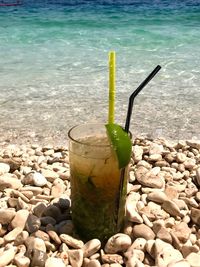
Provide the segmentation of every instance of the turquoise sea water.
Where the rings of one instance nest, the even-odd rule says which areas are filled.
[[[31,1],[25,0],[20,6],[8,7],[0,6],[0,141],[8,139],[13,142],[26,140],[32,138],[39,142],[56,141],[61,142],[66,140],[66,131],[75,124],[91,121],[107,122],[108,98],[108,53],[111,49],[117,52],[117,65],[116,122],[124,124],[127,109],[128,97],[132,92],[159,63],[162,67],[161,71],[150,83],[135,100],[131,128],[134,136],[143,134],[153,137],[164,137],[172,139],[183,139],[200,138],[200,121],[199,117],[200,107],[200,0],[174,1],[168,0],[138,1],[134,0],[122,1]],[[4,3],[12,0],[4,0]]]

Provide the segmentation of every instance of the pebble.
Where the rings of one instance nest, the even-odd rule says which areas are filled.
[[[0,161],[0,175],[2,175],[9,172],[10,170],[10,165],[5,163],[1,163]]]
[[[55,231],[55,229],[52,225],[48,224],[46,227],[46,231],[51,239],[58,245],[60,245],[62,243],[59,237]]]
[[[32,186],[26,185],[28,186],[25,186],[21,188],[20,189],[20,190],[23,194],[24,190],[25,192],[30,191],[32,192],[34,196],[41,194],[42,194],[43,190],[41,187]]]
[[[47,205],[44,203],[38,203],[38,205],[37,203],[33,209],[33,212],[35,216],[40,217],[38,218],[42,217],[42,216],[44,212],[47,208]]]
[[[58,183],[52,187],[51,191],[51,195],[55,198],[59,198],[64,192],[66,187],[65,186],[63,183]]]
[[[0,223],[3,224],[9,224],[15,216],[16,215],[16,211],[13,209],[0,209]]]
[[[0,176],[0,191],[2,191],[7,188],[18,189],[21,187],[22,187],[22,183],[19,179],[15,178],[13,174],[7,173]]]
[[[14,171],[19,169],[22,162],[21,158],[2,158],[4,159],[0,159],[0,162],[4,163],[8,165],[9,165],[10,169],[9,171],[14,172]]]
[[[84,257],[89,257],[96,253],[101,247],[101,243],[100,240],[97,239],[93,239],[84,244],[84,246],[82,248],[84,255]]]
[[[51,257],[47,259],[45,263],[45,267],[65,267],[65,264],[62,259],[57,258],[53,257]]]
[[[199,187],[200,185],[200,168],[199,166],[196,170],[196,180]]]
[[[60,237],[61,240],[63,240],[61,241],[65,243],[73,248],[78,249],[83,248],[84,244],[83,241],[76,239],[69,235],[65,234],[61,234]]]
[[[127,250],[130,246],[132,242],[130,237],[128,235],[121,233],[119,233],[109,238],[106,244],[104,249],[106,253],[111,254],[113,254],[119,252],[123,252]]]
[[[189,261],[183,260],[179,260],[181,261],[176,261],[178,262],[168,264],[167,267],[191,267],[191,265],[187,262]]]
[[[55,225],[56,224],[56,220],[53,218],[49,216],[44,216],[46,217],[41,217],[40,220],[42,225],[49,225],[47,224]]]
[[[45,267],[45,263],[48,257],[47,256],[46,252],[38,250],[39,249],[34,249],[31,254],[32,255],[28,257],[31,258],[31,266],[36,267],[36,266],[39,267]]]
[[[180,223],[175,225],[174,225],[172,229],[179,240],[183,243],[185,243],[189,238],[191,233],[191,229],[188,227],[187,223],[183,222]]]
[[[154,143],[151,143],[150,147],[149,148],[149,153],[150,155],[155,154],[162,154],[163,150],[164,150],[163,145]]]
[[[185,163],[183,163],[185,168],[191,170],[195,167],[196,161],[196,160],[191,158],[187,158],[184,162]]]
[[[58,203],[61,210],[65,210],[69,208],[71,206],[71,202],[69,198],[70,197],[64,196],[62,195],[59,199]]]
[[[101,257],[101,259],[103,263],[107,263],[111,264],[114,263],[123,264],[123,257],[121,255],[117,254],[103,254]]]
[[[181,252],[184,258],[186,258],[189,254],[193,252],[194,253],[198,253],[199,251],[199,247],[194,245],[186,245],[186,244],[181,247]]]
[[[5,243],[6,242],[10,242],[14,241],[17,237],[18,235],[22,233],[22,228],[18,227],[15,228],[4,236]]]
[[[129,259],[126,263],[126,267],[144,267],[144,264],[137,259],[138,258],[133,257]]]
[[[160,161],[162,160],[162,156],[159,154],[151,154],[148,159],[148,161],[152,162],[153,160],[153,162]]]
[[[73,224],[71,220],[67,220],[65,221],[64,221],[57,225],[57,230],[59,234],[68,234],[68,235],[72,234],[72,233],[74,229],[74,228]]]
[[[168,250],[172,250],[175,248],[172,245],[162,240],[158,239],[157,238],[153,244],[153,247],[150,249],[152,249],[154,254],[153,256],[154,258],[165,249],[167,248]]]
[[[122,267],[122,265],[117,263],[113,263],[108,266],[112,267]],[[106,265],[106,264],[105,263],[105,265]],[[103,265],[102,264],[102,266],[103,266]]]
[[[152,192],[147,195],[147,198],[152,201],[154,201],[158,203],[162,203],[167,200],[168,200],[168,199],[167,195],[163,192],[161,191],[157,191],[159,192]]]
[[[29,233],[26,231],[22,231],[16,238],[14,242],[15,245],[18,246],[24,244],[28,237],[29,237]]]
[[[138,224],[140,225],[135,225],[133,228],[132,234],[134,238],[143,238],[147,240],[150,240],[155,238],[155,235],[151,228],[144,224]]]
[[[142,262],[144,259],[144,252],[140,250],[134,249],[130,250],[128,250],[128,251],[124,253],[124,256],[128,259],[132,258],[136,258]]]
[[[200,254],[198,254],[193,252],[189,254],[186,258],[186,259],[190,265],[192,267],[199,267],[200,265]]]
[[[192,208],[191,211],[191,218],[193,222],[200,226],[200,209]]]
[[[179,250],[173,249],[169,249],[168,247],[164,247],[161,252],[157,255],[156,254],[155,263],[158,267],[166,267],[171,263],[179,261],[183,259],[183,257]]]
[[[133,147],[133,151],[132,149],[133,153],[133,158],[135,162],[141,161],[142,160],[143,150],[141,146],[136,145],[134,146]]]
[[[166,242],[171,244],[172,242],[172,238],[170,232],[166,229],[168,228],[163,227],[162,226],[158,232],[157,231],[156,237]]]
[[[44,216],[49,216],[55,219],[55,220],[59,218],[61,214],[60,210],[57,206],[53,205],[50,205],[49,207],[48,205],[42,214]]]
[[[42,187],[46,185],[47,184],[47,180],[41,173],[37,172],[31,172],[29,173],[24,177],[23,182],[24,184],[33,185],[40,187]]]
[[[128,249],[127,251],[133,250],[135,249],[140,250],[144,252],[145,251],[146,241],[147,243],[146,239],[142,238],[136,238],[132,244]]]
[[[143,219],[139,214],[137,211],[132,208],[131,207],[130,205],[126,205],[126,215],[128,220],[135,223],[143,223]]]
[[[157,175],[153,174],[151,173],[153,172],[148,172],[148,170],[147,169],[143,167],[140,167],[136,170],[135,174],[137,181],[143,185],[148,187],[157,188],[162,188],[164,184],[164,182],[163,178]]]
[[[50,182],[52,182],[56,179],[59,178],[59,174],[54,171],[47,169],[42,169],[41,172],[44,177]]]
[[[20,229],[24,229],[27,219],[29,215],[29,211],[27,210],[21,210],[17,211],[12,221],[11,220],[11,225],[13,229],[17,227],[22,228]]]
[[[87,267],[101,267],[101,265],[99,261],[97,260],[91,260],[87,265]]]
[[[83,262],[83,251],[80,249],[71,249],[73,250],[69,250],[68,253],[69,261],[71,265],[71,266],[76,267],[81,267]]]
[[[65,170],[67,171],[63,173],[59,173],[59,178],[63,180],[70,180],[70,174],[69,170]]]
[[[21,267],[32,266],[43,267],[47,266],[88,267],[110,267],[148,267],[152,266],[161,267],[187,267],[198,266],[200,251],[200,232],[198,228],[200,224],[200,197],[199,193],[200,179],[200,149],[197,148],[199,142],[187,143],[182,141],[170,145],[166,140],[150,140],[142,138],[134,141],[126,203],[126,221],[124,231],[109,238],[104,246],[98,239],[92,239],[85,243],[77,238],[71,218],[70,209],[71,204],[70,195],[70,177],[68,151],[64,148],[42,147],[33,145],[32,147],[13,147],[4,151],[0,149],[0,172],[0,263],[3,255],[14,248],[14,254],[4,266]]]
[[[30,260],[29,258],[24,256],[24,255],[19,253],[19,254],[16,255],[14,259],[14,263],[18,266],[16,267],[29,267],[30,265]]]
[[[155,257],[155,240],[150,239],[152,240],[147,240],[146,243],[145,249],[151,257],[153,260]]]
[[[0,254],[0,267],[3,267],[8,266],[8,265],[14,258],[17,250],[16,247],[10,247],[9,249],[2,251],[4,252]]]
[[[187,156],[183,153],[179,152],[178,154],[177,152],[176,159],[178,163],[182,163],[186,160]]]
[[[137,163],[137,167],[141,166],[147,169],[151,169],[151,164],[144,160],[142,160]]]
[[[163,209],[171,215],[174,216],[181,216],[182,218],[182,215],[179,208],[176,203],[171,200],[167,200],[163,202],[162,207]]]
[[[200,150],[200,141],[198,140],[187,140],[186,143],[188,145],[192,147],[193,148],[197,148],[195,149]]]
[[[45,241],[40,238],[36,238],[38,237],[32,239],[34,240],[28,244],[28,247],[33,250],[37,250],[41,251],[46,252],[46,247],[44,242]]]
[[[32,236],[37,237],[43,240],[44,241],[50,241],[50,237],[49,236],[46,232],[39,230],[38,230],[31,235]]]
[[[29,215],[26,222],[25,227],[26,229],[30,234],[36,231],[40,228],[41,223],[39,218],[36,216],[32,214],[29,214]]]

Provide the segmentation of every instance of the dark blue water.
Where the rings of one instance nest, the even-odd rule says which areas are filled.
[[[108,98],[108,53],[111,49],[117,52],[116,122],[123,124],[125,120],[128,97],[139,84],[151,71],[159,63],[163,68],[158,74],[136,99],[133,114],[131,129],[134,135],[143,134],[154,137],[164,136],[171,139],[200,138],[200,122],[199,118],[200,100],[200,1],[109,1],[22,1],[20,6],[6,7],[0,6],[0,140],[6,139],[23,141],[31,137],[40,142],[53,141],[65,141],[67,131],[72,125],[89,121],[107,122]],[[15,2],[15,0],[0,1],[6,3]]]

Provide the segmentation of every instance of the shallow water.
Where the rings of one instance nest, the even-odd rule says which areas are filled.
[[[127,109],[128,97],[132,92],[154,68],[158,63],[163,67],[157,75],[135,100],[131,125],[131,130],[134,136],[143,134],[152,137],[165,137],[169,139],[183,139],[200,138],[200,122],[199,118],[200,100],[200,72],[199,68],[200,56],[200,1],[183,1],[132,1],[27,1],[16,7],[0,7],[0,141],[7,140],[14,142],[22,142],[28,139],[33,139],[42,143],[53,142],[66,143],[68,129],[75,124],[93,121],[107,122],[108,104],[108,53],[111,49],[117,52],[117,69],[116,122],[124,124]]]

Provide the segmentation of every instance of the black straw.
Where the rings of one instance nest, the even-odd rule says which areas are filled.
[[[138,94],[149,82],[157,73],[161,68],[161,67],[159,64],[149,75],[139,86],[131,95],[129,98],[129,103],[128,107],[126,121],[125,126],[125,130],[128,134],[129,131],[130,123],[132,112],[134,100],[135,98]]]
[[[130,122],[132,111],[134,100],[135,98],[138,94],[148,83],[157,73],[161,68],[162,67],[158,65],[149,75],[139,86],[131,95],[129,98],[129,102],[127,114],[125,128],[125,130],[128,134],[129,130]],[[124,167],[121,171],[120,180],[119,190],[118,205],[118,215],[117,219],[118,227],[119,227],[123,216],[122,211],[120,207],[121,205],[120,201],[122,198],[123,190],[124,186],[127,186],[124,184],[125,180],[125,169]]]

